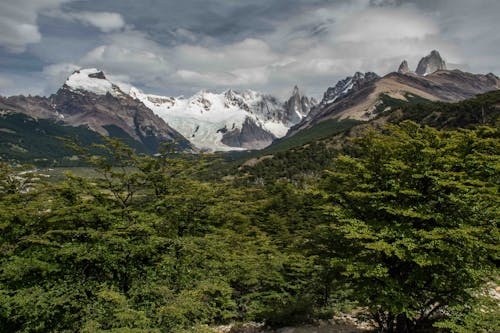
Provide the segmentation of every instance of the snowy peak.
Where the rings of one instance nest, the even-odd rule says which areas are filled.
[[[357,71],[353,76],[349,76],[342,80],[338,81],[334,87],[330,87],[325,93],[322,100],[319,105],[321,107],[331,104],[344,97],[352,91],[355,91],[360,89],[368,83],[379,78],[378,74],[371,72],[362,73]]]
[[[84,97],[106,96],[109,94],[119,100],[133,99],[145,106],[198,148],[210,151],[244,149],[259,149],[271,144],[274,139],[285,136],[291,126],[298,124],[309,112],[315,101],[301,95],[298,87],[294,87],[292,95],[288,101],[284,102],[273,96],[251,90],[237,91],[231,89],[218,93],[202,90],[188,98],[163,96],[147,94],[136,88],[132,87],[125,92],[107,78],[103,72],[94,68],[76,70],[67,80],[61,92]]]
[[[151,104],[155,106],[159,107],[163,105],[172,106],[175,104],[175,98],[155,95],[147,95],[143,93],[138,89],[134,87],[132,87],[129,92],[129,95],[133,98],[143,102],[146,101]]]
[[[92,93],[98,95],[105,95],[108,93],[116,97],[116,96],[123,95],[123,92],[114,84],[108,80],[103,72],[97,69],[93,68],[85,69],[76,70],[73,74],[69,76],[64,85],[63,88],[79,94],[87,92]]]
[[[203,150],[211,150],[259,149],[267,146],[275,139],[285,136],[289,128],[302,120],[315,102],[301,95],[298,88],[294,88],[292,97],[284,103],[271,95],[263,94],[252,90],[238,91],[230,89],[218,94],[203,90],[188,98],[179,97],[175,98],[144,94],[140,90],[133,88],[129,91],[131,96],[138,99],[199,148]]]
[[[432,50],[430,54],[421,59],[418,65],[416,70],[416,74],[423,76],[425,76],[439,70],[446,70],[447,68],[445,61],[442,58],[438,51]]]

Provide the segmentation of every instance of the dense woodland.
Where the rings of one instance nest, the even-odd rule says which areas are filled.
[[[224,162],[210,157],[174,156],[166,149],[157,158],[140,155],[118,141],[110,140],[97,148],[106,154],[94,155],[92,149],[79,152],[96,171],[96,177],[81,177],[68,173],[65,181],[53,183],[30,172],[2,163],[0,173],[0,332],[203,332],[221,324],[255,321],[276,327],[311,321],[357,308],[376,323],[380,332],[492,332],[500,329],[498,301],[489,296],[498,283],[500,195],[500,132],[494,121],[485,122],[485,109],[473,102],[466,111],[481,114],[474,126],[456,126],[438,129],[407,120],[385,125],[382,130],[367,130],[339,149],[324,140],[278,154],[251,168],[222,168]],[[443,115],[443,106],[429,105],[419,107]],[[233,170],[222,176],[214,170]]]

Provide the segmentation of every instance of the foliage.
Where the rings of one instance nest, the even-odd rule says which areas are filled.
[[[490,92],[456,103],[432,102],[434,103],[416,104],[410,105],[403,107],[403,116],[396,121],[410,120],[441,129],[446,129],[469,128],[479,125],[486,125],[496,127],[500,126],[500,90]]]
[[[453,307],[464,306],[475,299],[475,292],[491,278],[499,252],[498,233],[499,202],[498,197],[500,154],[497,130],[483,128],[473,131],[442,132],[405,121],[399,126],[390,126],[384,134],[373,132],[364,137],[357,139],[350,155],[341,155],[335,159],[333,169],[327,172],[324,189],[328,202],[324,209],[329,221],[328,225],[318,227],[317,231],[331,254],[328,268],[341,274],[353,287],[353,296],[362,306],[366,306],[384,331],[391,332],[396,321],[401,332],[445,314]]]
[[[82,149],[80,158],[95,168],[84,176],[67,173],[63,180],[47,184],[28,168],[0,163],[0,332],[209,332],[214,325],[259,321],[275,327],[332,316],[332,312],[356,306],[371,312],[382,330],[416,331],[437,327],[450,332],[498,331],[498,301],[487,297],[498,275],[499,139],[499,129],[484,128],[444,131],[405,122],[363,135],[339,149],[325,140],[273,154],[272,158],[228,175],[215,156],[180,155],[167,146],[155,157],[137,155],[132,148],[112,139]]]

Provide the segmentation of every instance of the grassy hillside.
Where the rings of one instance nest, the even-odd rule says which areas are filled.
[[[15,113],[11,113],[0,116],[0,160],[34,164],[41,166],[78,166],[82,163],[75,155],[74,151],[66,145],[67,141],[78,143],[79,146],[85,147],[95,143],[103,143],[102,136],[95,132],[83,126],[79,127],[66,126],[49,119],[35,119],[23,114]],[[121,129],[114,126],[106,127],[112,137],[118,138],[134,149],[139,153],[153,153],[150,149],[141,143],[136,141]]]
[[[407,97],[412,103],[405,103],[387,96],[382,96],[384,106],[380,110],[390,106],[391,110],[381,111],[375,119],[364,123],[349,120],[340,122],[335,120],[326,121],[298,133],[292,137],[283,139],[255,155],[248,154],[246,160],[240,160],[239,163],[245,165],[237,170],[241,173],[247,174],[248,180],[270,182],[278,178],[300,179],[321,171],[330,166],[330,160],[339,153],[338,147],[349,139],[363,135],[368,128],[380,128],[380,125],[386,122],[397,124],[407,120],[440,129],[449,130],[463,128],[472,128],[482,125],[500,127],[500,91],[494,91],[457,103],[431,102],[422,99]],[[255,163],[244,163],[251,158],[256,158],[266,155],[273,158],[262,159]]]
[[[456,103],[448,103],[438,102],[410,105],[403,108],[403,114],[401,119],[397,119],[397,122],[409,120],[441,129],[470,128],[479,125],[487,125],[496,127],[500,126],[500,91],[493,91]]]

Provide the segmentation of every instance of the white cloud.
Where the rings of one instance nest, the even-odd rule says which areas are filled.
[[[33,72],[28,76],[23,74],[11,73],[3,73],[0,77],[0,96],[25,95],[44,95],[47,93],[44,89],[47,83],[41,73]]]
[[[70,63],[63,63],[59,64],[55,64],[44,67],[43,72],[48,84],[46,89],[48,94],[52,93],[58,89],[66,80],[71,73],[80,68],[78,65]]]
[[[439,30],[437,25],[430,17],[423,15],[413,8],[369,8],[361,11],[355,15],[347,17],[335,24],[335,36],[330,36],[339,42],[368,42],[391,41],[401,41],[417,39],[424,40],[427,36],[439,34]]]
[[[164,48],[155,42],[148,39],[145,34],[131,30],[127,30],[122,32],[108,35],[104,37],[104,44],[90,51],[79,60],[78,64],[83,67],[95,67],[103,69],[107,72],[124,78],[129,77],[131,81],[138,82],[147,85],[158,86],[165,83],[164,77],[171,74],[174,70],[168,58]]]
[[[18,53],[23,52],[28,44],[37,43],[41,41],[41,36],[37,22],[37,18],[41,11],[56,8],[68,0],[2,0],[0,3],[0,46],[4,47],[11,52]]]
[[[238,42],[222,46],[217,45],[203,46],[183,45],[167,50],[179,67],[183,67],[187,69],[227,71],[231,71],[239,69],[258,67],[265,65],[271,64],[279,59],[279,55],[273,52],[270,46],[262,40],[252,38]]]
[[[63,13],[60,17],[71,20],[75,20],[87,25],[93,26],[99,29],[103,32],[110,32],[114,31],[119,30],[125,27],[125,22],[123,18],[120,14],[112,12],[96,12],[85,11],[81,12],[75,12]]]

